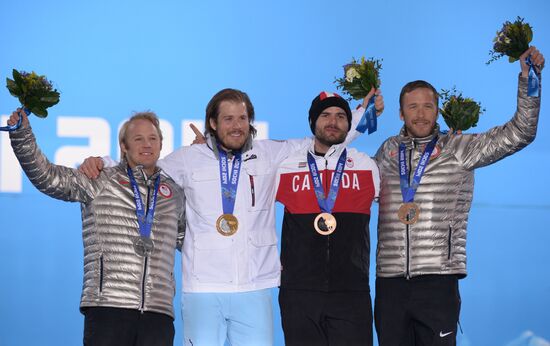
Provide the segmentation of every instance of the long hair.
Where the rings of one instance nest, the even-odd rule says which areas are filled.
[[[228,101],[238,103],[244,102],[248,114],[249,128],[250,135],[255,138],[257,131],[252,124],[255,116],[254,108],[247,94],[239,90],[235,89],[226,88],[215,94],[209,102],[206,108],[205,123],[205,135],[209,133],[212,135],[216,135],[216,131],[210,126],[210,119],[217,121],[219,113],[219,106],[224,101]]]

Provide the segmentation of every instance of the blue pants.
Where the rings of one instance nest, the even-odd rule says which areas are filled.
[[[273,345],[273,321],[271,289],[264,289],[255,291],[231,293],[182,293],[183,338],[185,346],[223,346],[227,338],[231,346],[268,346]]]

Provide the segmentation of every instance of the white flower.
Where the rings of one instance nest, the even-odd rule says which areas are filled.
[[[356,78],[360,78],[360,75],[354,67],[351,67],[347,69],[345,74],[346,76],[346,81],[351,83]]]

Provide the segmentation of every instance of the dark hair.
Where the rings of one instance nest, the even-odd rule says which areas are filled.
[[[252,124],[254,120],[254,108],[247,94],[239,90],[235,89],[226,88],[215,94],[209,102],[206,108],[205,125],[205,134],[209,133],[214,136],[217,132],[210,126],[210,119],[214,119],[216,121],[219,114],[219,106],[224,101],[239,103],[243,102],[245,105],[247,110],[249,123],[249,132],[252,137],[256,136],[257,131]]]
[[[439,103],[439,95],[435,88],[429,83],[425,81],[421,80],[418,80],[407,83],[401,90],[399,100],[400,108],[401,110],[403,106],[402,101],[403,103],[404,94],[420,88],[426,88],[432,91],[434,95],[434,99],[436,107],[438,107]]]

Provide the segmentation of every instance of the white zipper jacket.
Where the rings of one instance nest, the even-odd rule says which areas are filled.
[[[313,139],[282,141],[265,140],[249,141],[243,150],[241,169],[238,182],[234,212],[239,224],[237,232],[231,236],[223,236],[216,231],[216,221],[223,212],[222,205],[218,154],[214,137],[209,136],[206,143],[181,148],[159,161],[159,165],[183,188],[186,198],[187,230],[182,252],[183,292],[243,292],[279,286],[280,270],[275,221],[275,210],[276,176],[278,166],[289,154],[311,144]],[[233,158],[229,158],[230,169],[233,163]]]

